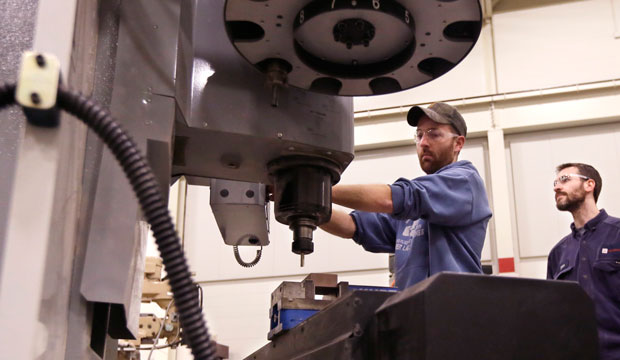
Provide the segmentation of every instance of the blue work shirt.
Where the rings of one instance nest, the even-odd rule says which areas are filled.
[[[483,181],[472,163],[468,161],[459,161],[443,167],[435,173],[417,178],[412,180],[401,178],[391,185],[393,208],[393,214],[374,213],[357,211],[351,213],[356,225],[356,230],[353,239],[368,251],[375,252],[395,253],[395,270],[396,286],[402,290],[438,272],[445,271],[482,273],[480,259],[487,227],[491,214]]]
[[[593,300],[598,328],[601,360],[620,360],[620,219],[608,215],[605,210],[601,210],[599,214],[585,224],[583,228],[577,229],[571,223],[571,233],[562,239],[549,253],[547,279],[576,281]]]

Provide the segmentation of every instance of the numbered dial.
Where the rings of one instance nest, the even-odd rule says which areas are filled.
[[[461,61],[472,48],[480,33],[481,23],[480,6],[478,0],[313,0],[299,1],[281,0],[227,0],[226,17],[229,36],[233,44],[246,59],[263,71],[265,62],[276,60],[286,63],[288,84],[313,91],[336,95],[369,95],[391,93],[423,84],[445,73]]]
[[[353,1],[313,1],[299,11],[293,26],[295,53],[310,68],[320,73],[335,77],[358,79],[381,76],[397,70],[411,58],[415,49],[415,27],[407,9],[392,0]]]

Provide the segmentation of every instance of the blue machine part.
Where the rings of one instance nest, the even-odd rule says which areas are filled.
[[[282,323],[282,330],[287,330],[293,328],[303,321],[315,314],[318,310],[291,309],[282,309],[279,314],[280,320],[281,325]],[[276,316],[272,316],[271,329],[275,328],[279,323],[273,318]]]
[[[267,337],[270,339],[286,330],[292,329],[305,320],[309,318],[320,310],[312,309],[295,309],[279,308],[283,305],[274,304],[271,309],[270,314],[270,331]],[[348,291],[382,292],[397,293],[398,289],[394,287],[366,286],[352,285],[348,285]]]
[[[399,289],[395,287],[389,287],[369,286],[349,285],[348,284],[348,289],[351,291],[373,291],[388,292],[392,292],[396,293]]]

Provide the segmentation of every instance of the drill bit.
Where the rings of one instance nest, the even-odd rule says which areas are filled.
[[[304,267],[304,254],[301,254],[300,257],[300,267]]]

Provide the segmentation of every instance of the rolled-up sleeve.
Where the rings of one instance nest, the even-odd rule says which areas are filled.
[[[433,223],[449,226],[458,226],[465,225],[480,219],[474,219],[474,193],[472,183],[475,179],[470,178],[469,174],[448,172],[424,176],[411,180],[401,178],[391,185],[393,209],[393,216],[398,219],[412,219],[423,218]],[[490,215],[484,212],[481,217]]]

